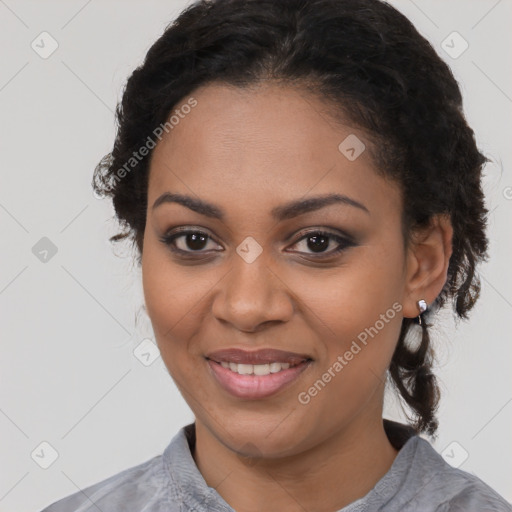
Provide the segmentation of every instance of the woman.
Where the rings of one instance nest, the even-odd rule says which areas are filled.
[[[112,197],[117,216],[127,230],[112,239],[132,238],[139,253],[146,307],[163,360],[195,416],[195,422],[177,433],[163,454],[53,504],[46,511],[293,511],[510,511],[510,505],[477,477],[448,465],[419,433],[436,434],[439,393],[432,367],[430,330],[437,309],[452,301],[457,316],[466,318],[479,293],[476,265],[487,256],[486,211],[480,180],[485,160],[462,113],[461,93],[448,67],[401,13],[377,0],[218,0],[198,2],[187,8],[150,49],[142,66],[129,78],[118,113],[119,128],[113,151],[96,167],[94,191]],[[409,426],[381,418],[387,377],[411,412]]]

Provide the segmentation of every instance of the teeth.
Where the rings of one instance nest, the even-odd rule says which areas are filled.
[[[253,373],[254,366],[249,364],[238,364],[238,373],[244,375],[249,375]]]
[[[228,368],[232,371],[242,375],[252,375],[263,376],[278,372],[289,368],[291,364],[287,363],[272,362],[272,363],[254,365],[250,364],[239,364],[231,362],[221,361],[221,367]]]
[[[270,364],[263,364],[261,365],[252,365],[253,367],[253,374],[256,375],[260,375],[262,376],[270,374]]]
[[[271,363],[270,366],[270,372],[272,373],[276,373],[280,371],[281,369],[281,363]]]

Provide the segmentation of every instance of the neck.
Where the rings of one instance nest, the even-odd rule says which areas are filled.
[[[392,446],[385,432],[382,419],[380,414],[371,421],[366,417],[338,431],[310,450],[280,459],[257,459],[248,463],[217,440],[203,423],[196,421],[196,443],[193,456],[200,471],[209,486],[215,488],[225,501],[238,512],[255,512],[265,510],[285,510],[291,512],[309,510],[320,512],[331,512],[342,508],[367,494],[389,469],[397,454],[397,450]],[[323,500],[317,500],[320,493]]]

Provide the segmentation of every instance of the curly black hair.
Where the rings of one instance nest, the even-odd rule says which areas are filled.
[[[155,135],[170,127],[169,118],[174,108],[200,86],[214,82],[246,87],[270,80],[303,87],[329,104],[333,114],[361,129],[370,142],[371,154],[380,173],[394,180],[400,187],[404,200],[403,223],[405,242],[416,228],[427,226],[437,214],[449,215],[453,228],[452,252],[446,284],[432,306],[423,316],[421,342],[415,348],[407,341],[416,319],[404,318],[398,342],[389,369],[389,377],[412,414],[408,418],[416,431],[434,435],[438,426],[436,415],[439,398],[439,389],[432,371],[433,355],[429,337],[428,318],[451,298],[456,316],[465,318],[479,296],[480,284],[475,265],[487,258],[488,241],[485,232],[487,216],[481,184],[482,168],[488,160],[477,148],[474,135],[464,116],[459,86],[448,66],[405,16],[382,0],[200,0],[187,7],[150,48],[142,64],[129,77],[116,112],[118,127],[113,150],[100,161],[94,172],[93,185],[96,195],[112,197],[117,218],[125,231],[110,238],[114,242],[129,237],[137,248],[141,264],[146,216],[149,163]]]

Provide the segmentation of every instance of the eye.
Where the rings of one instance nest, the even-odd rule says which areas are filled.
[[[311,255],[316,258],[332,256],[339,253],[348,248],[357,245],[354,241],[347,237],[337,234],[321,230],[311,231],[300,238],[294,245],[294,246],[302,244],[304,248],[313,252],[308,253],[304,251],[297,251],[300,252],[304,252]],[[334,244],[334,249],[326,250],[333,246]],[[317,254],[320,256],[315,256]]]
[[[304,235],[296,241],[292,247],[303,244],[305,250],[301,250],[297,251],[319,259],[333,256],[356,244],[351,238],[323,230],[312,230],[306,233],[299,233]],[[172,251],[182,256],[208,253],[212,251],[221,252],[213,246],[208,250],[208,243],[219,246],[210,235],[200,229],[178,228],[162,236],[159,240],[166,245]]]
[[[160,238],[160,241],[167,245],[172,251],[184,254],[188,254],[209,252],[204,250],[208,245],[209,242],[213,242],[213,238],[203,231],[184,228],[179,228],[179,229],[167,234]]]

